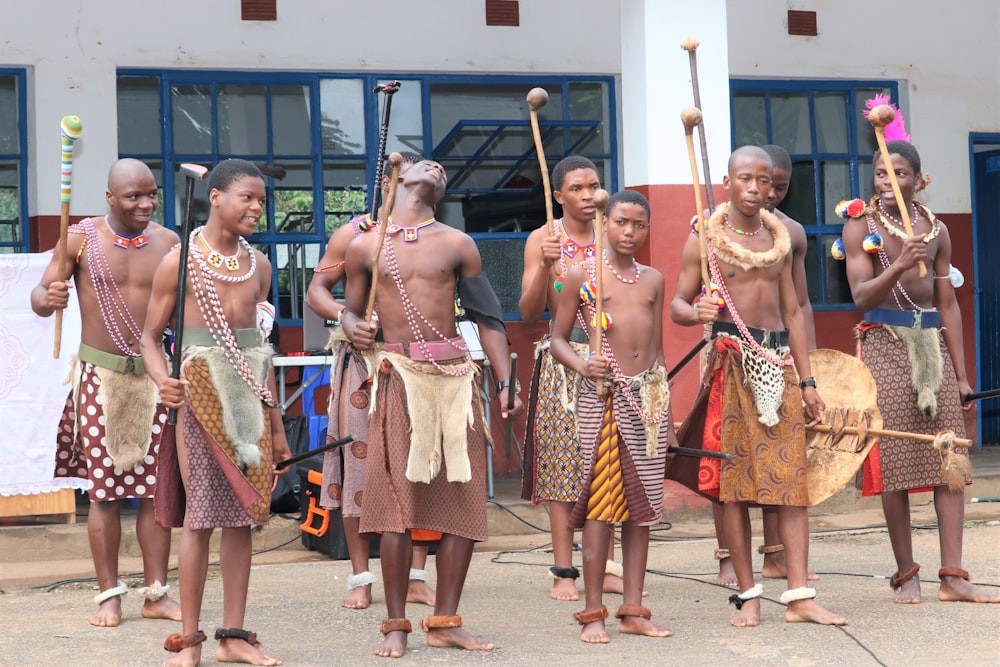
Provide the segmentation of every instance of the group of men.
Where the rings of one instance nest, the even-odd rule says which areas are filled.
[[[272,266],[246,242],[264,211],[265,181],[257,166],[239,159],[220,162],[208,179],[210,214],[206,225],[190,232],[181,349],[164,349],[164,334],[176,310],[181,260],[177,235],[152,221],[157,188],[147,165],[128,159],[115,163],[108,177],[108,214],[73,226],[67,258],[55,255],[31,301],[42,317],[66,306],[72,277],[84,318],[78,368],[60,432],[56,474],[87,476],[91,503],[88,526],[100,590],[92,625],[116,626],[123,617],[117,567],[120,499],[140,497],[138,532],[145,562],[144,616],[180,620],[183,630],[168,637],[169,665],[198,665],[205,636],[199,622],[212,530],[221,527],[224,607],[216,654],[219,661],[278,664],[243,627],[251,556],[250,527],[266,523],[275,464],[290,457],[276,402],[270,352],[256,326],[257,303],[267,300]],[[501,418],[514,419],[523,409],[498,299],[485,276],[474,240],[434,217],[448,179],[440,164],[409,154],[394,184],[395,200],[373,220],[356,219],[333,233],[306,297],[318,314],[336,321],[328,438],[360,433],[358,441],[326,455],[323,504],[342,508],[353,570],[343,607],[366,608],[372,600],[367,541],[378,533],[387,613],[375,655],[401,657],[412,629],[406,602],[430,604],[434,613],[421,621],[428,645],[489,651],[494,645],[467,632],[457,611],[475,541],[486,540],[487,424],[476,365],[457,329],[455,299],[477,330],[496,379]],[[650,528],[662,519],[665,474],[675,438],[663,345],[664,275],[634,258],[648,237],[652,214],[646,198],[627,189],[601,201],[599,173],[591,161],[571,155],[553,168],[553,195],[564,215],[527,237],[520,309],[526,322],[551,314],[551,333],[538,343],[528,404],[524,496],[550,505],[554,562],[551,598],[578,601],[573,553],[574,531],[583,528],[584,609],[574,614],[585,643],[608,643],[604,593],[622,594],[618,629],[624,633],[661,637],[672,635],[641,605]],[[817,424],[825,407],[807,355],[815,344],[804,274],[805,236],[801,226],[774,210],[786,192],[792,165],[783,149],[745,146],[732,153],[723,185],[729,196],[687,239],[669,316],[679,325],[711,327],[699,397],[705,422],[686,432],[730,457],[707,472],[703,493],[716,498],[721,583],[736,586],[734,626],[758,625],[761,590],[751,564],[749,506],[765,508],[765,577],[787,578],[785,620],[844,625],[847,619],[816,604],[808,564],[805,424]],[[847,221],[843,238],[852,293],[865,318],[858,328],[862,354],[880,387],[879,406],[889,429],[933,433],[947,426],[962,435],[962,397],[971,393],[962,353],[961,318],[948,276],[952,248],[946,227],[913,199],[921,168],[913,145],[894,142],[874,160],[876,193],[863,218]],[[940,600],[1000,601],[972,586],[961,564],[963,496],[941,477],[939,457],[917,457],[906,440],[883,440],[865,468],[865,493],[881,493],[898,572],[892,577],[897,602],[920,602],[920,587],[909,538],[909,490],[933,487],[941,534]],[[171,526],[181,526],[180,605],[168,596],[166,568]],[[919,402],[897,374],[912,366],[941,368]],[[436,591],[426,586],[426,542],[437,543]],[[913,208],[913,236],[894,232],[899,210]],[[614,526],[622,525],[623,565],[614,562]],[[878,253],[865,252],[863,238],[877,232],[885,241]],[[176,353],[184,359],[180,378],[170,375],[166,359]],[[904,201],[896,200],[886,178],[889,168],[897,174]],[[166,424],[166,409],[177,410],[177,430]],[[344,300],[334,300],[330,290],[343,280]],[[703,285],[703,241],[711,284]],[[937,350],[931,365],[918,356]]]

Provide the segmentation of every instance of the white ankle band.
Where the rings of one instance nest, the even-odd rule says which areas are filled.
[[[801,587],[801,588],[786,590],[779,598],[780,602],[787,605],[792,602],[815,598],[817,594],[817,589],[810,587]]]
[[[144,587],[142,593],[143,597],[147,600],[154,602],[158,601],[167,595],[170,590],[170,585],[166,584],[161,584],[159,580],[155,580],[153,585]]]
[[[606,563],[605,573],[622,578],[624,574],[623,569],[623,565],[612,560],[608,560]]]
[[[746,601],[758,598],[762,596],[763,590],[762,585],[759,583],[746,591],[739,594],[738,596],[741,600]]]
[[[419,581],[426,582],[428,578],[427,571],[423,569],[417,569],[411,568],[409,571],[409,580],[414,581]]]
[[[94,603],[99,605],[110,598],[123,595],[128,593],[128,586],[123,582],[118,580],[118,586],[103,591],[94,597]]]
[[[347,589],[350,590],[372,584],[378,580],[373,573],[369,571],[365,571],[356,575],[352,574],[347,577]]]

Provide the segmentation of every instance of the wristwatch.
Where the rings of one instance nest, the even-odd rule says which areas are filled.
[[[817,388],[817,383],[815,377],[810,377],[800,382],[800,389],[805,389],[806,387],[810,387]]]
[[[497,384],[496,393],[496,397],[498,397],[501,391],[506,388],[510,387],[510,379],[501,381]],[[521,387],[519,380],[515,379],[515,387],[514,389],[515,393],[520,393]]]

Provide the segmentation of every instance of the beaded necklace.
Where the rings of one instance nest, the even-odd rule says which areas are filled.
[[[750,237],[755,236],[763,230],[764,226],[763,217],[758,217],[759,224],[755,230],[751,232],[744,231],[733,226],[729,221],[728,213],[724,218],[723,221],[724,226],[739,235]]]
[[[645,424],[653,425],[658,424],[663,420],[669,409],[669,402],[657,416],[648,415],[633,394],[630,378],[623,373],[606,335],[601,340],[601,352],[608,360],[612,373],[612,382],[616,383],[622,387],[624,396],[631,407],[640,417]],[[597,266],[595,258],[590,258],[583,263],[591,280],[596,281],[596,274]],[[590,320],[594,320],[596,316],[596,304],[588,302],[586,306],[589,311]],[[578,322],[584,331],[589,331],[579,308],[577,314]],[[638,276],[633,282],[638,280]]]
[[[562,251],[559,261],[560,268],[563,275],[565,275],[567,268],[564,261],[564,257],[575,257],[578,252],[583,252],[584,257],[589,259],[596,255],[596,231],[592,230],[593,238],[590,244],[586,245],[577,244],[568,234],[565,228],[564,221],[561,217],[557,222],[559,226],[559,232],[562,239],[561,243]]]
[[[211,248],[204,239],[202,233],[206,226],[201,226],[192,231],[189,239],[191,247],[195,245],[195,240],[200,238],[202,243],[209,252],[208,260],[199,252],[191,252],[190,256],[195,257],[199,265],[206,274],[216,279],[224,282],[239,283],[247,281],[254,275],[256,268],[256,256],[249,244],[243,237],[239,237],[238,244],[240,248],[236,255],[225,258],[228,270],[233,271],[237,270],[239,266],[237,259],[244,248],[250,257],[250,267],[246,274],[239,276],[224,275],[213,270],[213,266],[217,268],[221,263],[217,264],[212,261],[212,254],[223,257]],[[228,263],[230,259],[236,261],[236,268],[230,268]]]
[[[608,259],[606,249],[602,253],[603,260],[605,264],[616,278],[620,281],[626,284],[632,285],[638,282],[641,272],[641,268],[640,266],[633,256],[632,261],[635,272],[635,277],[631,279],[627,279],[620,275],[612,265]]]
[[[414,226],[408,227],[399,226],[392,223],[392,219],[390,215],[388,219],[389,226],[386,230],[387,234],[395,234],[402,230],[404,242],[416,242],[419,238],[419,230],[436,222],[436,218],[433,217]]]
[[[241,237],[239,237],[236,254],[230,255],[224,255],[211,247],[201,232],[204,228],[202,227],[198,234],[198,238],[208,253],[206,262],[212,267],[220,268],[224,265],[228,271],[233,272],[240,270],[239,258],[243,250],[243,244],[250,245]],[[253,254],[248,247],[251,257],[251,262],[254,261]],[[252,274],[253,268],[250,269]]]
[[[95,292],[105,327],[112,341],[124,355],[132,358],[141,357],[140,353],[133,351],[122,331],[122,325],[136,342],[141,338],[141,328],[130,311],[113,275],[99,239],[93,220],[87,220],[82,223],[86,236],[85,242],[88,263]]]
[[[147,245],[148,241],[144,233],[145,229],[136,234],[131,236],[127,236],[119,233],[110,225],[109,216],[105,215],[104,220],[105,224],[113,236],[113,242],[116,247],[123,249],[128,249],[130,242],[136,249],[141,248]]]
[[[873,208],[877,206],[879,218],[888,234],[900,240],[905,241],[908,237],[905,231],[905,224],[891,215],[887,210],[880,197],[875,196],[872,198],[874,204]],[[923,242],[928,243],[935,239],[940,233],[941,226],[940,222],[925,208],[925,216],[931,224],[931,230],[925,236]],[[912,201],[913,215],[911,219],[915,225],[919,217],[918,202]],[[889,224],[890,220],[893,224]]]
[[[779,366],[791,366],[794,362],[793,357],[781,358],[759,344],[749,331],[739,314],[734,303],[729,294],[717,262],[714,247],[709,246],[708,261],[711,274],[711,280],[717,285],[729,311],[732,319],[743,339],[756,353],[768,361]]]
[[[201,253],[190,247],[189,252],[189,259],[194,261],[194,270],[190,271],[189,275],[198,306],[204,321],[216,344],[223,352],[229,362],[252,391],[269,407],[275,407],[276,404],[269,389],[257,381],[245,357],[241,352],[234,333],[227,319],[212,277],[224,279],[229,278],[228,282],[243,282],[253,275],[255,266],[252,261],[251,268],[247,275],[237,280],[218,274],[211,270]],[[191,232],[191,239],[200,232],[200,228]]]
[[[926,309],[919,306],[914,302],[898,279],[896,285],[890,290],[897,305],[900,310],[909,310],[904,308],[899,298],[900,293],[907,303],[915,310],[919,312],[925,312],[937,310],[934,308]],[[889,269],[890,263],[887,254],[883,246],[876,254],[884,271]],[[870,213],[867,217],[869,230],[873,233],[877,232],[873,216]],[[887,225],[886,230],[891,229]]]
[[[423,354],[425,359],[429,360],[438,371],[445,375],[456,377],[467,375],[471,369],[472,363],[468,348],[461,338],[458,344],[448,338],[423,316],[405,290],[399,269],[392,237],[388,237],[383,247],[390,275],[400,295],[406,318],[417,346]],[[445,366],[438,363],[430,352],[425,338],[417,322],[417,317],[436,334],[439,340],[445,341],[454,348],[464,353],[464,363]]]

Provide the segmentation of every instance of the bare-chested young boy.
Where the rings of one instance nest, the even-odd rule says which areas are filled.
[[[808,534],[805,421],[817,422],[824,407],[810,372],[805,329],[793,282],[789,235],[786,226],[763,208],[772,182],[772,161],[759,147],[745,146],[731,154],[723,184],[730,194],[729,202],[720,205],[706,223],[709,273],[726,303],[721,314],[715,295],[702,295],[701,261],[698,236],[691,235],[684,246],[676,294],[670,306],[673,321],[686,326],[712,324],[713,332],[707,367],[698,399],[720,407],[709,411],[704,433],[714,432],[713,421],[721,422],[720,449],[733,458],[722,462],[718,497],[724,504],[724,527],[741,593],[729,598],[738,610],[731,623],[740,627],[759,625],[761,585],[755,584],[750,552],[749,503],[777,506],[780,538],[786,552],[788,589],[782,595],[786,621],[844,625],[848,621],[815,603],[816,590],[807,586]]]
[[[339,323],[332,331],[330,345],[334,358],[330,381],[327,441],[332,442],[349,433],[357,436],[357,445],[325,453],[323,464],[323,485],[320,501],[322,507],[341,510],[345,540],[352,567],[352,574],[347,577],[348,596],[340,603],[344,608],[364,609],[370,606],[375,575],[369,571],[369,536],[358,531],[361,509],[367,449],[359,443],[368,443],[368,403],[362,388],[369,375],[363,355],[352,347],[339,324],[345,306],[334,297],[333,290],[345,277],[344,259],[347,247],[354,238],[375,226],[367,214],[340,226],[330,237],[324,254],[315,270],[306,295],[306,303],[320,316]],[[428,551],[427,545],[415,545],[406,601],[434,605],[434,591],[428,585],[425,567]],[[422,156],[412,152],[402,152],[402,171],[422,160]],[[381,187],[384,193],[388,188],[391,168],[386,165],[387,172],[382,181]]]
[[[207,225],[191,231],[181,341],[183,361],[181,379],[170,377],[159,341],[175,313],[180,257],[179,249],[171,251],[157,269],[141,345],[144,361],[167,406],[178,409],[177,455],[186,503],[179,554],[183,633],[169,636],[164,648],[178,654],[165,664],[175,667],[198,665],[206,635],[200,630],[201,608],[207,574],[210,540],[215,527],[222,528],[220,551],[223,586],[223,625],[215,631],[217,661],[277,666],[281,661],[260,651],[255,633],[243,630],[252,554],[251,527],[268,523],[274,464],[291,457],[275,395],[271,348],[256,325],[258,303],[267,300],[271,279],[271,262],[242,237],[253,233],[265,209],[265,183],[259,168],[247,161],[235,159],[220,162],[207,178],[210,208]]]
[[[861,358],[871,371],[878,389],[878,405],[886,429],[935,435],[945,429],[964,436],[963,398],[973,392],[966,373],[962,328],[962,316],[950,278],[952,243],[947,226],[914,198],[923,177],[919,153],[908,141],[889,141],[886,147],[889,157],[876,153],[873,164],[875,193],[863,218],[846,222],[843,234],[848,276],[855,305],[866,313],[857,330]],[[882,438],[864,463],[863,496],[880,494],[897,569],[890,579],[897,603],[912,604],[921,602],[919,566],[914,559],[911,533],[909,493],[932,489],[940,536],[939,600],[1000,603],[1000,596],[992,595],[970,583],[968,572],[962,568],[964,513],[964,483],[959,479],[953,489],[942,474],[942,454],[928,444],[900,438]],[[884,248],[871,255],[862,247],[866,236],[878,233]],[[907,239],[900,210],[910,211],[913,236]],[[888,171],[895,171],[902,200],[895,198]],[[918,264],[924,263],[928,275],[920,277]]]
[[[59,427],[55,473],[56,477],[81,477],[88,480],[88,534],[100,593],[94,598],[99,608],[89,619],[92,626],[117,627],[122,617],[121,597],[129,588],[119,581],[118,556],[121,538],[120,508],[122,499],[139,498],[136,532],[143,558],[145,584],[142,617],[181,620],[180,605],[168,596],[167,573],[171,531],[155,522],[153,506],[159,452],[168,410],[157,400],[156,387],[145,371],[138,347],[156,266],[178,240],[177,235],[151,220],[159,202],[155,178],[146,164],[132,158],[116,161],[109,171],[106,196],[108,215],[84,220],[70,228],[67,246],[72,265],[71,284],[55,253],[30,297],[34,313],[46,317],[68,305],[69,289],[74,282],[82,319],[82,335],[74,381]]]
[[[662,346],[663,275],[654,268],[638,264],[633,255],[647,240],[650,220],[649,204],[641,194],[626,190],[615,194],[607,205],[607,247],[600,257],[594,256],[566,271],[555,322],[551,348],[555,360],[583,377],[577,405],[577,427],[584,471],[582,488],[569,517],[571,527],[582,528],[586,609],[573,615],[582,627],[581,640],[590,643],[606,643],[610,640],[604,623],[608,612],[603,602],[606,557],[615,524],[622,524],[624,602],[616,612],[621,633],[665,637],[673,631],[652,623],[650,610],[641,606],[650,530],[662,518],[664,470],[668,445],[676,442],[670,415],[669,392]],[[595,353],[581,358],[570,342],[574,326],[587,332]],[[603,333],[594,329],[598,296],[611,323]],[[603,289],[597,294],[598,275]]]
[[[805,258],[808,250],[806,234],[802,225],[777,208],[787,195],[792,173],[792,163],[789,153],[781,146],[771,144],[760,147],[771,157],[773,166],[771,186],[764,203],[764,208],[775,215],[786,227],[790,235],[793,281],[798,302],[802,312],[809,350],[816,349],[815,331],[812,306],[809,297],[805,266]],[[760,574],[764,578],[785,578],[787,574],[786,560],[778,529],[777,509],[773,507],[763,507],[762,514],[764,543],[757,550],[764,556]],[[720,569],[718,584],[736,587],[737,583],[724,535],[721,504],[713,502],[713,511],[719,545],[717,553]],[[718,465],[717,461],[703,458],[703,465]],[[819,580],[818,576],[809,572],[808,580]]]
[[[441,164],[423,160],[404,171],[378,261],[375,302],[385,342],[378,353],[372,395],[373,404],[360,532],[382,534],[380,549],[387,615],[379,628],[384,636],[373,652],[381,657],[402,657],[412,625],[405,614],[413,529],[442,532],[436,557],[437,587],[434,615],[420,621],[429,646],[490,650],[494,645],[468,633],[457,610],[475,542],[487,539],[486,497],[487,433],[474,365],[463,339],[458,335],[453,303],[456,289],[469,318],[477,323],[483,348],[500,379],[496,394],[502,407],[516,384],[509,376],[509,351],[499,301],[484,274],[478,248],[469,236],[436,220],[434,208],[445,192],[447,177]],[[345,331],[357,350],[373,350],[377,326],[365,320],[379,235],[367,232],[350,243],[346,256],[346,309],[341,320]],[[501,409],[501,417],[512,418],[524,409],[518,398],[512,411]]]
[[[554,564],[549,571],[554,580],[550,593],[552,599],[568,601],[580,600],[576,582],[580,572],[573,564],[574,530],[569,521],[569,515],[583,485],[583,458],[575,427],[576,372],[555,362],[550,351],[551,336],[546,336],[536,343],[535,362],[531,385],[524,453],[522,496],[525,500],[548,503]],[[601,186],[596,166],[586,157],[572,155],[556,163],[552,173],[553,199],[562,206],[563,216],[554,222],[554,235],[549,235],[545,225],[533,231],[525,243],[520,312],[524,322],[538,322],[547,310],[555,321],[559,291],[569,268],[593,256],[596,241],[593,224],[595,213],[593,196]],[[622,592],[622,583],[611,542],[607,560],[606,592]],[[584,330],[576,327],[571,334],[571,343],[582,355],[587,353],[587,336]]]

